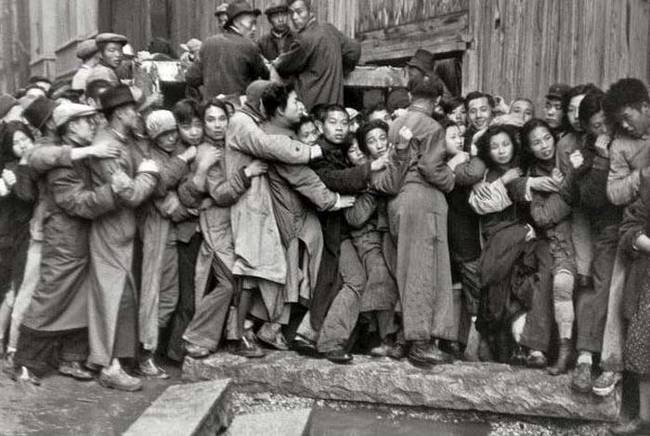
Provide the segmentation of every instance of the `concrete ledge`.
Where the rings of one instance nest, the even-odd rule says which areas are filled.
[[[232,419],[230,400],[230,380],[212,381],[171,386],[134,422],[124,434],[130,436],[144,436],[154,435],[158,436],[209,435],[217,434],[221,429],[227,428]]]
[[[311,408],[307,409],[299,409],[287,411],[271,412],[237,416],[232,423],[224,435],[231,436],[302,436],[307,428],[310,420],[311,412]]]
[[[271,392],[319,399],[353,401],[410,406],[424,406],[438,409],[473,410],[497,413],[602,421],[616,421],[619,416],[621,401],[620,388],[605,400],[594,396],[573,393],[570,389],[570,375],[552,377],[544,371],[518,368],[500,364],[478,363],[460,363],[438,366],[428,370],[416,368],[405,361],[397,362],[387,359],[374,359],[364,356],[356,356],[353,365],[336,365],[326,360],[309,359],[290,352],[273,352],[263,359],[247,359],[222,352],[203,360],[185,359],[182,376],[194,380],[230,378],[238,389],[254,392]]]

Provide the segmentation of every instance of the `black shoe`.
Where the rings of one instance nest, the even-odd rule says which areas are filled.
[[[526,354],[522,346],[518,345],[516,345],[512,353],[510,360],[510,365],[517,366],[525,366],[526,364]]]
[[[454,360],[452,356],[442,351],[437,347],[425,341],[414,341],[411,346],[410,350],[408,354],[408,358],[415,366],[423,366],[443,364],[452,363]]]
[[[591,393],[592,389],[592,383],[591,364],[587,363],[581,363],[576,366],[573,372],[571,387],[574,391],[581,393]]]
[[[80,362],[61,362],[58,368],[58,372],[63,375],[71,377],[81,381],[88,381],[93,379],[93,374],[84,368]]]
[[[623,423],[614,426],[609,429],[610,433],[614,435],[650,435],[650,422],[644,421],[637,417],[636,419]]]
[[[266,356],[266,354],[254,339],[255,338],[245,334],[240,340],[237,345],[234,351],[234,354],[244,357],[249,358],[262,358]]]
[[[561,339],[560,342],[557,361],[552,367],[548,368],[548,373],[554,376],[567,373],[569,369],[570,362],[572,351],[571,339]]]
[[[440,340],[438,346],[441,351],[453,356],[455,360],[462,360],[462,353],[460,344],[457,342],[445,340]]]
[[[349,363],[353,360],[353,356],[342,349],[339,349],[324,353],[325,358],[330,361],[337,364],[345,364]]]
[[[290,346],[290,350],[294,351],[301,355],[306,357],[317,358],[321,357],[317,350],[314,342],[308,340],[301,336],[296,335]]]

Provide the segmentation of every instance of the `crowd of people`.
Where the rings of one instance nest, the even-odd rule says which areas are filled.
[[[159,356],[181,361],[185,355],[200,359],[222,350],[252,359],[263,357],[269,349],[294,350],[310,358],[322,357],[338,364],[351,364],[354,352],[409,361],[424,368],[461,360],[491,361],[538,368],[556,376],[572,370],[571,387],[580,394],[610,395],[626,370],[639,376],[640,418],[631,424],[636,430],[650,421],[650,269],[650,220],[650,99],[644,82],[633,78],[620,79],[605,91],[592,84],[550,86],[543,108],[535,108],[531,95],[508,102],[479,90],[455,97],[433,69],[433,55],[419,49],[408,64],[408,93],[362,109],[359,102],[344,102],[343,77],[360,61],[360,45],[328,24],[317,23],[308,0],[288,0],[265,10],[273,31],[254,42],[259,11],[240,0],[216,10],[223,31],[203,41],[191,40],[184,47],[188,96],[168,107],[134,87],[123,64],[127,37],[106,32],[79,45],[78,54],[83,64],[70,82],[34,77],[15,95],[1,95],[0,264],[0,339],[8,370],[16,380],[37,384],[50,369],[81,380],[97,379],[102,386],[130,391],[142,389],[142,377],[166,378]]]

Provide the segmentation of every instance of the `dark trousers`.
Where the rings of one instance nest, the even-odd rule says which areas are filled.
[[[526,317],[526,324],[521,339],[521,344],[531,349],[540,351],[547,352],[550,344],[552,329],[554,324],[552,290],[552,269],[553,261],[547,241],[538,241],[535,251],[538,261],[538,272],[539,284],[538,289],[534,293],[531,304]]]
[[[177,241],[179,272],[179,294],[178,305],[172,321],[168,350],[168,357],[173,360],[178,361],[182,360],[184,353],[182,339],[184,333],[191,321],[194,315],[195,297],[195,267],[199,251],[202,241],[202,237],[200,233],[195,233],[188,243]]]
[[[42,376],[52,368],[56,368],[62,362],[85,361],[89,354],[88,329],[78,329],[60,332],[42,332],[21,326],[17,349],[14,360],[15,364],[19,366],[25,366],[37,375]]]

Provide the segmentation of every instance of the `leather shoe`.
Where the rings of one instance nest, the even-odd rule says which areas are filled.
[[[650,435],[650,422],[644,421],[637,417],[636,419],[623,423],[614,426],[609,429],[610,433],[614,435]]]
[[[547,367],[548,363],[546,356],[542,353],[537,353],[529,352],[529,353],[526,359],[526,366],[530,368],[534,368],[541,369]]]
[[[186,341],[184,345],[185,350],[188,356],[195,359],[199,359],[207,357],[210,353],[210,350],[206,348]]]
[[[281,331],[275,332],[268,328],[265,328],[266,324],[257,332],[257,339],[264,344],[265,344],[272,348],[282,351],[288,351],[289,347],[284,336]]]
[[[138,367],[138,372],[139,374],[148,378],[164,379],[168,379],[169,377],[165,370],[156,365],[152,356],[150,356],[139,362]]]
[[[434,345],[430,344],[426,341],[414,341],[411,346],[408,356],[408,358],[415,366],[444,364],[453,362],[453,356],[450,355],[442,351]]]
[[[58,373],[83,381],[88,381],[93,379],[93,374],[83,368],[82,364],[79,362],[73,361],[75,362],[61,362],[58,368]]]
[[[335,350],[324,353],[325,358],[332,362],[336,364],[345,364],[349,363],[353,360],[353,356],[342,349]]]
[[[245,334],[238,343],[234,351],[234,354],[239,355],[243,357],[250,358],[262,358],[266,356],[266,354],[257,343],[253,336]]]
[[[581,393],[590,393],[592,390],[592,383],[591,364],[587,363],[579,363],[574,370],[572,378],[571,387],[574,391]]]
[[[142,389],[142,381],[129,375],[121,368],[111,371],[107,368],[102,369],[98,378],[98,383],[102,386],[106,388],[132,392],[137,391]]]
[[[462,353],[460,344],[458,342],[445,340],[440,340],[438,346],[441,351],[446,353],[452,356],[456,360],[462,360]]]
[[[396,360],[400,360],[404,358],[407,354],[406,344],[403,342],[399,342],[398,340],[388,351],[387,356],[391,358]]]
[[[296,335],[296,336],[292,342],[290,348],[292,350],[303,356],[314,358],[316,357],[320,357],[315,344],[307,339],[301,336]]]

